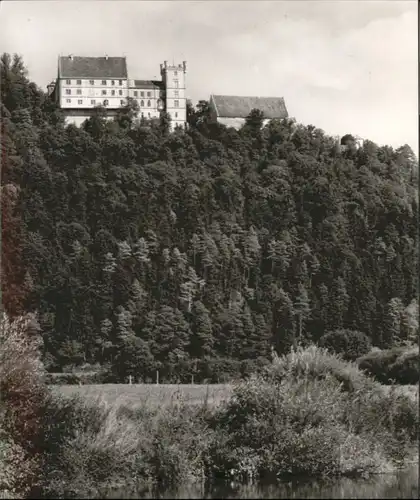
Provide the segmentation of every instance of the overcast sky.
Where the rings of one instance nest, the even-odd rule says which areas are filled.
[[[315,125],[334,135],[350,133],[396,147],[407,142],[417,153],[418,145],[418,57],[417,4],[416,0],[296,1],[190,1],[71,1],[2,1],[0,5],[0,50],[22,55],[29,70],[30,78],[43,88],[56,75],[58,54],[127,56],[130,78],[159,78],[159,64],[165,60],[179,62],[187,60],[187,95],[195,103],[200,99],[209,99],[209,93],[284,97],[290,114],[300,122]]]

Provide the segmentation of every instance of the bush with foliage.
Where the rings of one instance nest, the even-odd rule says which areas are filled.
[[[41,415],[46,396],[46,392],[43,382],[43,366],[40,360],[40,340],[35,319],[32,315],[11,319],[3,312],[0,319],[0,490],[4,490],[10,495],[20,496],[28,493],[36,484],[42,468],[42,455],[39,446],[39,442],[42,432]]]
[[[327,332],[320,338],[319,345],[334,353],[339,354],[346,360],[354,361],[361,356],[367,353],[371,350],[371,343],[368,337],[363,332],[344,329],[339,329]]]
[[[403,460],[409,455],[418,439],[418,411],[416,403],[406,396],[394,393],[384,393],[380,385],[370,380],[351,363],[347,363],[324,350],[311,346],[305,349],[299,348],[288,355],[277,358],[264,377],[258,376],[237,386],[231,400],[217,412],[213,419],[214,439],[210,447],[206,465],[211,474],[225,476],[234,475],[242,477],[261,479],[268,476],[288,476],[302,475],[319,476],[356,474],[389,469],[393,460]]]
[[[419,350],[418,346],[399,346],[391,349],[383,350],[377,350],[370,352],[357,360],[359,368],[381,383],[386,384],[396,383],[401,384],[418,384],[420,380],[420,363]]]

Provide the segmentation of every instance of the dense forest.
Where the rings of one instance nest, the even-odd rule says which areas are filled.
[[[167,115],[151,122],[136,120],[134,105],[129,102],[113,120],[106,120],[106,111],[100,108],[81,128],[64,124],[63,116],[47,95],[28,79],[24,64],[18,56],[1,55],[2,214],[2,305],[11,316],[27,311],[36,311],[43,340],[44,363],[49,371],[58,372],[82,365],[105,367],[116,380],[126,380],[128,374],[145,381],[159,371],[163,381],[221,380],[248,373],[270,361],[272,348],[281,355],[296,343],[318,342],[327,333],[342,329],[361,332],[373,345],[383,349],[414,339],[417,333],[417,294],[418,162],[408,145],[395,149],[365,140],[362,146],[341,148],[338,141],[314,126],[304,126],[291,119],[273,120],[263,127],[263,115],[255,109],[239,131],[209,121],[207,102],[188,107],[188,127],[171,132]]]

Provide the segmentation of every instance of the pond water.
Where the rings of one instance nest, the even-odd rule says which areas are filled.
[[[419,479],[418,464],[392,474],[384,474],[372,476],[367,479],[351,479],[347,478],[322,481],[299,481],[261,486],[227,483],[214,484],[211,489],[197,486],[185,487],[176,491],[154,492],[143,492],[133,489],[125,488],[117,490],[104,492],[103,498],[112,499],[122,498],[129,499],[139,498],[182,499],[214,499],[218,498],[231,499],[239,498],[258,499],[266,498],[270,499],[295,498],[310,499],[371,498],[392,499],[390,498],[419,499]]]

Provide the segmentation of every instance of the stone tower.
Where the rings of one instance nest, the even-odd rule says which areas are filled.
[[[164,63],[160,65],[162,81],[164,83],[165,91],[165,95],[164,99],[166,112],[170,115],[172,128],[173,130],[177,124],[184,128],[186,122],[186,96],[185,92],[186,86],[186,61],[178,65],[169,65],[166,60]]]

